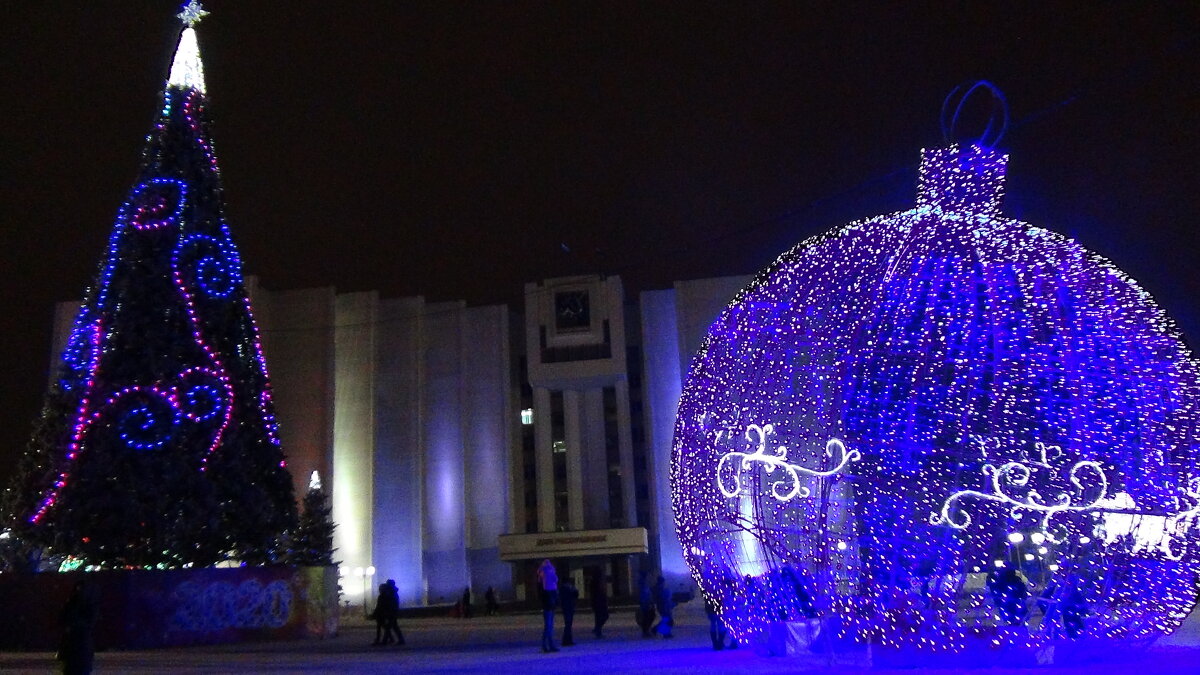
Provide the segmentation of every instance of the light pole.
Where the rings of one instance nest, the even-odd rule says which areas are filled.
[[[355,567],[353,571],[355,576],[362,580],[363,592],[363,600],[364,618],[369,618],[369,608],[370,602],[373,598],[373,594],[370,590],[370,581],[376,572],[375,566],[367,566],[366,568],[360,567]]]
[[[374,601],[375,584],[373,582],[373,578],[376,573],[376,568],[372,565],[368,565],[365,571],[364,582],[364,602],[366,603],[368,599]]]
[[[367,618],[368,614],[368,608],[366,583],[365,571],[363,567],[359,566],[354,568],[354,575],[362,580],[363,590],[363,598],[362,598],[364,614],[364,618]]]

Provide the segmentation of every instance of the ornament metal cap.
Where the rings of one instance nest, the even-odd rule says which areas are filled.
[[[996,148],[1006,131],[1009,121],[1009,108],[1003,93],[993,84],[984,79],[973,83],[959,85],[952,90],[944,100],[940,116],[943,138],[948,145],[958,144],[975,145],[985,148]],[[987,104],[987,125],[974,139],[960,137],[965,133],[962,127],[964,114],[973,96],[978,101],[978,95],[990,95],[990,100]],[[971,105],[979,106],[979,102]]]

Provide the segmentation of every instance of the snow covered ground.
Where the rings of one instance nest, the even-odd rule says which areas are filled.
[[[553,654],[540,653],[540,615],[518,615],[460,620],[440,618],[403,621],[407,647],[369,647],[374,631],[360,618],[348,619],[339,636],[331,640],[278,643],[259,643],[146,651],[108,652],[97,654],[96,673],[312,673],[387,673],[400,671],[430,673],[474,673],[535,675],[541,673],[692,673],[698,670],[727,673],[822,673],[830,675],[865,671],[848,657],[831,661],[824,656],[764,657],[749,649],[715,652],[709,646],[702,608],[689,603],[680,608],[676,639],[642,639],[629,610],[615,612],[601,641],[591,636],[591,614],[580,614],[577,624],[577,645]],[[1109,662],[1072,667],[988,668],[978,671],[990,675],[1024,672],[1105,675],[1200,674],[1200,616],[1194,615],[1183,631],[1139,654],[1115,649]],[[57,669],[51,653],[6,653],[0,655],[0,672],[45,673]],[[962,670],[940,669],[891,670],[879,668],[866,671],[873,673],[954,673]]]

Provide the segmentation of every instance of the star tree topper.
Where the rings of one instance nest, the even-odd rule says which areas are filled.
[[[187,4],[183,6],[182,11],[176,15],[186,27],[191,28],[210,13],[205,11],[197,0],[190,0]]]

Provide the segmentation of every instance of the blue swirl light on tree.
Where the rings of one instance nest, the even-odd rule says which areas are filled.
[[[137,186],[130,196],[123,214],[133,228],[137,230],[149,230],[174,227],[186,203],[187,192],[186,185],[183,181],[165,178],[155,178]]]
[[[702,592],[714,599],[734,636],[760,638],[773,621],[819,621],[821,639],[956,653],[976,645],[1031,647],[1097,638],[1144,641],[1175,629],[1194,607],[1200,562],[1200,469],[1197,465],[1200,370],[1170,321],[1145,291],[1112,264],[1061,235],[1000,215],[1007,155],[973,145],[923,151],[916,208],[852,223],[801,243],[760,273],[714,322],[688,373],[676,425],[671,479],[677,527],[686,559]]]
[[[116,429],[122,441],[132,449],[147,451],[161,448],[173,438],[179,421],[177,411],[169,399],[156,391],[147,391],[132,389],[125,392],[109,405],[115,409]]]
[[[196,286],[208,297],[214,299],[228,299],[241,287],[240,263],[231,244],[226,241],[206,235],[194,234],[180,239],[173,261],[182,284],[187,287]]]
[[[90,316],[81,315],[76,321],[63,352],[61,363],[64,375],[60,380],[60,385],[64,391],[69,392],[77,388],[87,385],[86,377],[89,369],[97,358],[100,340],[99,334],[100,326]]]
[[[228,410],[232,393],[230,384],[216,372],[206,368],[194,368],[182,374],[179,383],[175,388],[176,393],[174,399],[176,406],[184,416],[194,422],[208,422],[216,419],[223,413]]]

